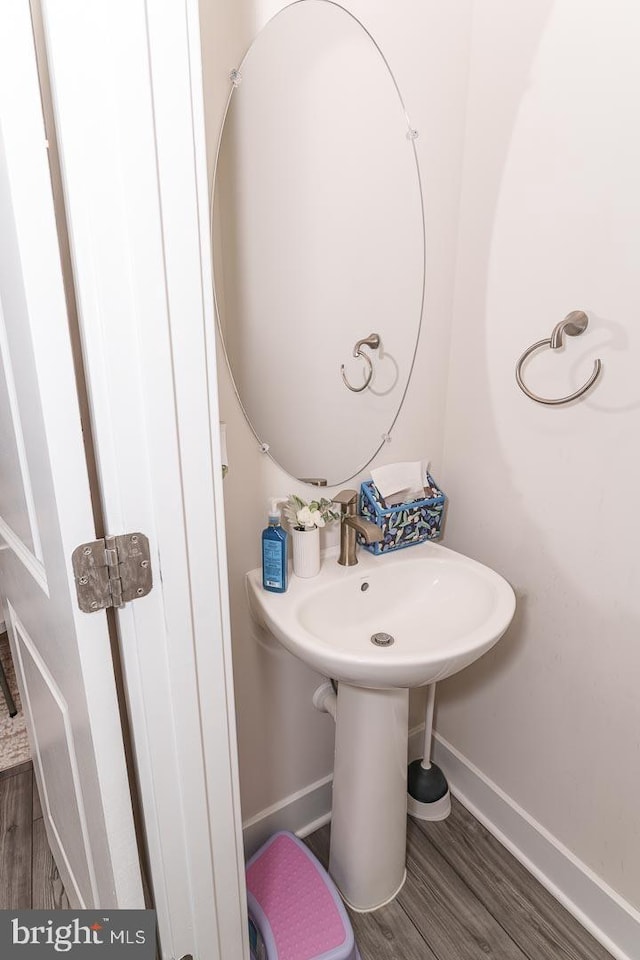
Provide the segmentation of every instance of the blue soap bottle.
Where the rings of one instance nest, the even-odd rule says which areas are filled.
[[[281,517],[280,504],[282,500],[272,499],[269,517],[269,524],[262,533],[262,556],[263,586],[265,590],[278,593],[283,593],[287,590],[288,582],[288,535],[281,525]]]

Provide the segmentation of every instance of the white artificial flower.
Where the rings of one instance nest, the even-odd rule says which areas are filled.
[[[321,528],[325,526],[325,521],[320,511],[316,509],[312,514],[312,518],[313,522],[316,526]]]
[[[314,525],[313,516],[308,506],[305,506],[297,512],[296,517],[297,521],[300,526],[306,527],[310,527]]]

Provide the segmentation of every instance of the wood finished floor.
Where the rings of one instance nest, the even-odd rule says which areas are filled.
[[[365,914],[350,913],[362,960],[544,960],[612,960],[611,956],[463,806],[454,800],[451,815],[444,821],[430,823],[408,820],[407,879],[402,890],[393,902],[373,913]],[[326,867],[328,861],[330,826],[325,826],[307,838],[306,843]]]
[[[465,808],[454,799],[449,819],[431,824],[408,819],[407,880],[396,900],[372,914],[350,913],[362,960],[505,960],[612,960],[611,956],[578,923]],[[69,905],[48,845],[31,760],[0,774],[0,909],[65,909]],[[330,829],[328,825],[307,838],[307,844],[325,866],[328,862]]]
[[[69,905],[47,841],[31,760],[0,772],[0,909],[67,909]]]

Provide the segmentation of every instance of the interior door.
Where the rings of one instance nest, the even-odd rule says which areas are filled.
[[[72,907],[143,907],[144,903],[106,617],[104,613],[82,614],[77,607],[70,558],[76,545],[95,536],[70,342],[28,0],[5,0],[0,7],[0,591],[30,737],[34,765],[49,842]]]

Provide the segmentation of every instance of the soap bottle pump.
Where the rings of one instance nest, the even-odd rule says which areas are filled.
[[[262,533],[262,554],[263,588],[269,592],[283,593],[287,590],[288,582],[288,532],[281,527],[281,517],[280,504],[287,501],[281,498],[272,498],[269,516],[269,523]]]

